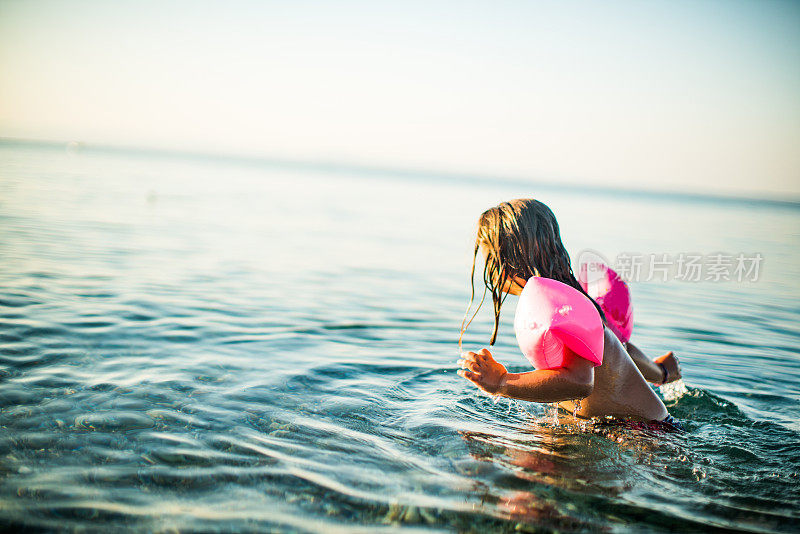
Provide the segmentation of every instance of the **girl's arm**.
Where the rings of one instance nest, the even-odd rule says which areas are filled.
[[[677,359],[671,351],[664,355],[659,357],[654,360],[650,360],[640,349],[629,341],[625,346],[629,355],[639,370],[647,381],[656,384],[668,383],[681,378],[680,366]],[[665,378],[665,369],[666,371],[666,381]]]
[[[474,383],[479,388],[489,393],[533,402],[556,402],[587,397],[592,392],[594,385],[594,377],[593,364],[584,358],[576,357],[571,359],[565,367],[549,370],[539,370],[523,373],[508,373],[503,365],[495,361],[488,350],[482,349],[479,353],[469,352],[463,353],[458,374]]]

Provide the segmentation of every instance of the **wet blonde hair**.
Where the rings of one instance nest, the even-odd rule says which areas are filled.
[[[487,290],[491,292],[494,310],[494,327],[489,345],[494,345],[497,337],[501,308],[508,293],[503,294],[503,288],[517,277],[527,281],[532,275],[550,278],[571,286],[585,295],[593,302],[605,323],[605,316],[597,303],[587,295],[574,276],[569,256],[561,240],[559,226],[553,213],[545,204],[534,199],[516,199],[486,210],[479,218],[471,274],[471,296],[462,324],[459,340],[459,349],[464,333],[473,320],[485,299]],[[487,252],[483,276],[485,288],[481,300],[472,316],[467,320],[475,297],[474,277],[476,260],[481,247]]]

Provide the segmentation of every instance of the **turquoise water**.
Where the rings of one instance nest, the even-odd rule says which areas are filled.
[[[340,169],[335,172],[250,163],[148,157],[0,144],[0,524],[15,527],[99,531],[431,531],[609,530],[795,532],[800,518],[800,286],[800,210],[787,204],[716,201],[698,198],[610,193],[418,175],[392,177]],[[688,392],[666,404],[689,428],[685,435],[591,427],[553,414],[547,406],[486,398],[456,375],[458,326],[467,300],[472,231],[477,214],[498,201],[532,195],[551,205],[560,222],[566,246],[575,255],[588,247],[614,259],[619,253],[759,253],[764,257],[758,281],[632,282],[636,317],[634,340],[652,357],[672,349],[681,357]],[[528,368],[515,346],[511,324],[514,302],[509,299],[495,356],[517,372]],[[488,308],[468,332],[466,348],[484,347],[491,329]]]

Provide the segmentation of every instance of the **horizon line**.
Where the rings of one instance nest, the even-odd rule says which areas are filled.
[[[311,170],[332,173],[346,172],[418,179],[426,179],[433,176],[458,182],[479,183],[500,183],[506,185],[521,185],[563,190],[585,194],[596,193],[609,196],[624,195],[635,197],[649,197],[658,196],[672,200],[711,202],[715,201],[733,204],[765,205],[800,209],[800,195],[796,196],[787,193],[788,198],[778,198],[774,196],[752,196],[679,190],[628,188],[610,185],[606,186],[573,182],[555,182],[519,176],[509,176],[407,167],[393,167],[376,164],[309,158],[291,158],[262,155],[254,155],[186,149],[166,148],[77,141],[64,141],[0,136],[0,145],[17,145],[51,149],[60,148],[69,150],[175,159],[192,160],[203,159],[225,164],[275,166],[299,170]]]

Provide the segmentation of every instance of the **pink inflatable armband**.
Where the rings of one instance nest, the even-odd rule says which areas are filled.
[[[593,303],[576,289],[555,280],[539,277],[533,277],[528,280],[519,297],[515,317],[514,326],[518,343],[523,353],[536,369],[552,369],[562,367],[572,358],[572,352],[598,365],[602,365],[604,342],[603,325],[599,314]]]
[[[631,339],[633,324],[633,311],[629,287],[622,278],[611,268],[601,263],[581,264],[579,276],[579,282],[588,295],[592,297],[600,306],[605,314],[609,328],[614,332],[621,342],[625,343]]]

